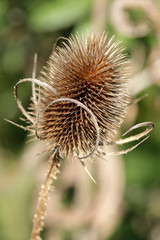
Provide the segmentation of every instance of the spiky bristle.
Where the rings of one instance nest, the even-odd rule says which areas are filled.
[[[92,111],[96,118],[100,129],[100,144],[104,142],[107,143],[111,142],[118,128],[122,123],[129,98],[128,95],[128,78],[126,66],[127,61],[124,53],[118,42],[115,42],[104,34],[102,36],[91,34],[88,38],[83,36],[82,40],[79,35],[73,36],[63,43],[62,47],[57,47],[50,57],[47,65],[41,75],[41,80],[48,83],[55,89],[61,98],[67,98],[74,99],[82,103]],[[79,154],[80,150],[86,153],[92,149],[95,144],[96,138],[96,130],[90,115],[82,108],[73,102],[63,101],[52,104],[49,104],[58,97],[48,89],[44,89],[40,107],[41,115],[39,128],[41,129],[41,135],[50,145],[50,150],[59,145],[60,151],[66,156],[75,152]]]

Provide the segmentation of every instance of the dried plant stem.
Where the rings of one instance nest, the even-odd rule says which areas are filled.
[[[18,93],[18,87],[21,83],[28,82],[32,82],[32,87],[33,97],[34,101],[35,101],[37,100],[34,99],[35,97],[36,96],[34,90],[35,92],[35,85],[36,83],[39,87],[46,88],[55,94],[57,97],[58,98],[60,97],[56,90],[53,87],[46,83],[41,81],[40,80],[35,78],[36,79],[30,78],[25,78],[21,80],[17,82],[17,83],[14,88],[15,97],[17,102],[17,104],[22,113],[27,119],[28,120],[32,123],[34,124],[34,119],[24,108],[19,98]],[[34,104],[36,103],[34,102]]]
[[[49,193],[53,180],[56,179],[56,175],[59,171],[58,167],[60,166],[59,162],[59,158],[56,150],[49,161],[49,166],[47,176],[45,182],[41,187],[37,209],[37,211],[34,217],[33,223],[33,227],[32,234],[30,240],[41,240],[40,233],[42,231],[44,224],[44,220],[46,211],[46,207]]]

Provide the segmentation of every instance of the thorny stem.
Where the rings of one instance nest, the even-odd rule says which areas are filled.
[[[56,179],[56,175],[59,171],[58,167],[60,166],[59,160],[60,161],[59,155],[58,154],[56,149],[55,151],[51,158],[49,162],[49,166],[47,176],[45,182],[41,187],[37,209],[36,213],[34,217],[33,224],[33,228],[30,240],[41,240],[40,233],[42,231],[44,224],[44,219],[46,211],[46,207],[49,193],[53,180]]]

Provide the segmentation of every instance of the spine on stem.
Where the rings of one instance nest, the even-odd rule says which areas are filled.
[[[33,220],[33,228],[30,240],[41,240],[40,234],[42,230],[44,225],[44,221],[46,210],[47,203],[50,190],[54,179],[56,179],[56,176],[59,171],[60,162],[59,164],[59,162],[60,160],[56,150],[50,160],[47,174],[46,179],[44,183],[41,187],[41,191],[40,191],[38,203],[36,213]]]

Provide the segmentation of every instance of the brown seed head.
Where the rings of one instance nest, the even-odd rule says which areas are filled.
[[[119,47],[119,43],[107,38],[105,34],[101,36],[93,34],[88,37],[81,39],[79,35],[70,38],[63,43],[62,47],[57,47],[51,55],[47,65],[42,73],[41,80],[45,81],[51,85],[57,92],[61,98],[68,98],[78,100],[91,110],[95,117],[99,126],[100,132],[100,144],[111,142],[118,128],[122,122],[128,102],[128,79],[126,65],[126,56],[123,52],[123,49]],[[60,145],[60,151],[66,156],[75,153],[79,154],[81,151],[87,153],[94,147],[96,139],[96,129],[90,114],[85,109],[71,101],[62,101],[52,104],[53,100],[58,98],[51,90],[44,89],[40,111],[41,111],[40,126],[42,136],[50,145],[50,149]]]

